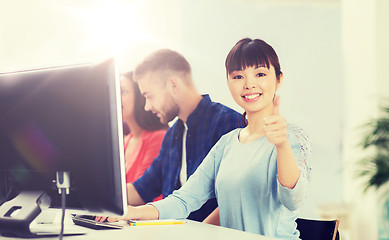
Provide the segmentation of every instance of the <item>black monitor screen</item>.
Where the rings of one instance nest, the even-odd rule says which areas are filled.
[[[67,196],[66,207],[72,209],[82,210],[93,213],[111,215],[122,215],[126,204],[123,149],[122,139],[123,135],[121,115],[120,88],[114,59],[110,59],[98,64],[61,67],[9,73],[0,75],[0,171],[3,196],[9,193],[14,195],[27,190],[38,190],[45,191],[52,200],[51,207],[60,207],[60,198],[56,184],[56,171],[66,171],[70,173],[70,192]]]

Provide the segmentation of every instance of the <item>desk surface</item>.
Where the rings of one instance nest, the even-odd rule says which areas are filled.
[[[246,232],[236,230],[188,220],[187,219],[185,224],[165,225],[141,226],[125,226],[123,229],[95,230],[74,225],[70,218],[67,218],[65,222],[65,230],[79,230],[87,233],[85,235],[73,236],[64,236],[64,240],[68,239],[75,240],[91,239],[96,240],[105,240],[109,239],[120,240],[150,239],[155,240],[202,240],[208,239],[215,240],[236,239],[243,240],[276,240],[276,239]],[[58,237],[45,237],[44,240],[58,239]],[[4,238],[4,240],[12,238]]]

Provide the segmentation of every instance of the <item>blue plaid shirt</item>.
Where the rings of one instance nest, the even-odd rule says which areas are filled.
[[[192,175],[213,146],[219,139],[223,135],[238,127],[242,127],[241,120],[241,114],[219,103],[212,102],[208,95],[203,95],[203,99],[200,102],[197,107],[188,118],[186,123],[188,128],[187,133],[186,146],[187,176]],[[143,176],[133,183],[135,188],[141,197],[145,202],[149,202],[161,194],[166,197],[181,186],[179,178],[182,161],[182,145],[184,126],[183,121],[179,119],[175,123],[166,133],[158,156],[146,171]],[[192,213],[188,218],[194,220],[201,221],[207,217],[217,206],[216,199],[211,199],[198,210]]]

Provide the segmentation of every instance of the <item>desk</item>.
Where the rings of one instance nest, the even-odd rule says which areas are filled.
[[[276,240],[276,239],[246,232],[236,230],[212,225],[189,220],[184,224],[166,225],[142,226],[125,226],[123,229],[95,230],[74,225],[70,218],[67,217],[65,221],[65,229],[76,230],[78,229],[87,233],[85,235],[73,236],[64,236],[64,240],[70,239],[73,240],[106,240],[110,239],[119,240],[178,240],[209,240],[207,239],[216,240],[236,239],[239,240]],[[44,240],[58,239],[58,237],[45,237]],[[4,240],[10,239],[15,240],[12,238],[4,237]]]

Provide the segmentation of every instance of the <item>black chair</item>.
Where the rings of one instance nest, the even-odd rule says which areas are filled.
[[[297,218],[296,222],[297,224],[297,229],[299,230],[300,234],[300,238],[303,240],[340,240],[338,228],[339,224],[339,220],[319,220],[309,219]]]

